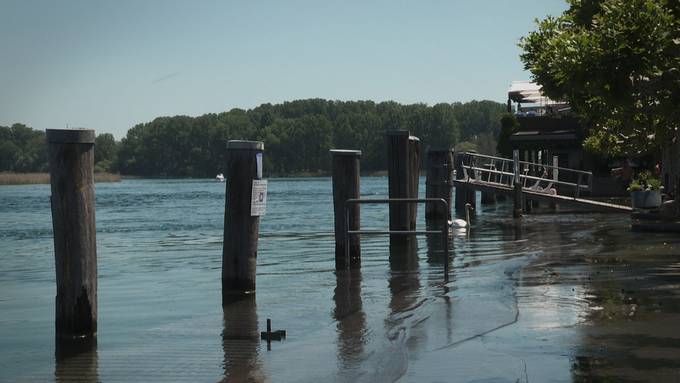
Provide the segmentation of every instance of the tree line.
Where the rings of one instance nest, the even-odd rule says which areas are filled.
[[[263,104],[250,110],[236,109],[220,113],[211,113],[196,117],[183,116],[159,117],[150,122],[138,124],[131,128],[119,143],[108,133],[97,135],[95,145],[96,171],[110,171],[130,175],[154,177],[211,177],[224,171],[227,140],[257,140],[265,142],[264,167],[268,175],[286,175],[304,173],[317,174],[327,172],[330,166],[329,149],[336,148],[362,150],[362,169],[368,171],[384,170],[386,166],[384,135],[387,130],[407,129],[420,138],[423,152],[429,147],[459,147],[494,154],[506,105],[490,101],[429,105],[423,104],[404,105],[395,102],[349,101],[334,101],[319,99],[309,99],[273,104]],[[32,129],[20,124],[0,128],[0,171],[43,171],[47,168],[44,132]]]

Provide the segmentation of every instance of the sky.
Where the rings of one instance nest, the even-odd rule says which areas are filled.
[[[235,108],[249,109],[264,103],[274,103],[307,98],[435,103],[486,99],[504,102],[511,80],[530,79],[519,58],[518,40],[536,27],[534,19],[562,13],[567,7],[565,0],[440,0],[328,1],[312,0],[272,1],[70,0],[0,0],[0,126],[22,123],[37,129],[75,127],[94,128],[97,134],[107,132],[121,139],[130,127],[163,116],[217,113]]]

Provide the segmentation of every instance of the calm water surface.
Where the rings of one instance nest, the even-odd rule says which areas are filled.
[[[470,232],[454,234],[450,278],[444,282],[440,239],[420,237],[408,262],[389,262],[388,238],[379,236],[362,238],[362,270],[335,274],[331,182],[328,178],[270,180],[267,213],[261,220],[256,298],[221,307],[220,279],[225,185],[208,180],[135,180],[96,184],[99,281],[98,341],[94,351],[78,353],[55,352],[54,331],[55,276],[48,185],[0,186],[0,381],[188,381],[209,382],[226,381],[321,382],[462,381],[497,382],[621,380],[636,381],[678,381],[680,376],[680,242],[674,235],[630,233],[628,216],[597,214],[536,214],[514,221],[509,204],[481,207],[475,212]],[[387,225],[387,207],[367,204],[362,209],[362,228],[384,229]],[[361,184],[363,198],[387,197],[387,179],[364,177]],[[270,346],[258,339],[268,317],[275,329],[287,329],[288,339]],[[418,224],[424,227],[422,206]]]

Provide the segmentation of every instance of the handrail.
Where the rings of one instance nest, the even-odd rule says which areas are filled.
[[[552,179],[533,176],[522,174],[520,174],[520,178],[531,180],[544,181],[573,187],[577,186],[583,189],[588,189],[587,185],[578,184],[564,181],[560,181]],[[513,176],[513,173],[499,171],[490,169],[486,169],[472,166],[468,165],[463,165],[464,168],[471,170],[477,170],[481,172],[486,172],[495,174],[499,174]],[[486,182],[492,182],[491,180]]]
[[[440,203],[448,213],[449,206],[446,200],[442,198],[389,198],[385,199],[349,199],[344,202],[344,208],[345,236],[344,234],[346,263],[348,266],[350,257],[349,252],[349,241],[350,235],[367,234],[413,235],[416,234],[441,234],[443,238],[444,250],[444,266],[445,280],[448,280],[449,266],[448,225],[447,215],[444,215],[443,222],[443,228],[439,231],[433,231],[427,230],[423,231],[411,230],[349,230],[349,207],[353,204],[369,204],[414,203]]]
[[[463,171],[463,179],[482,181],[486,178],[489,183],[511,186],[516,182],[522,184],[523,189],[546,192],[551,185],[560,185],[575,189],[573,198],[579,198],[582,190],[592,190],[592,172],[526,161],[520,161],[516,149],[512,159],[468,152],[460,154],[460,167]],[[557,174],[571,174],[571,177],[576,178],[576,183],[559,180]],[[541,190],[527,186],[527,181],[536,181],[535,186],[544,181],[547,186]],[[535,175],[537,170],[546,176]],[[508,163],[510,163],[510,169],[505,170]],[[501,170],[497,170],[500,164]]]
[[[581,173],[587,175],[592,175],[592,172],[577,169],[567,168],[546,164],[537,163],[528,161],[524,161],[520,160],[518,164],[537,166],[545,167],[559,170],[563,170],[568,172]],[[465,156],[465,155],[474,157],[487,158],[495,160],[504,161],[512,163],[514,161],[510,158],[498,157],[475,153],[468,152],[464,152],[459,155]]]

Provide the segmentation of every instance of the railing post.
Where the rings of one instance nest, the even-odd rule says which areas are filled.
[[[578,174],[576,186],[575,198],[579,198],[580,194],[581,185],[582,177],[582,173],[579,172]]]
[[[522,187],[520,175],[519,150],[513,150],[513,168],[514,176],[513,174],[514,194],[514,202],[513,217],[517,218],[521,217],[522,213]]]
[[[553,181],[558,182],[559,180],[559,157],[555,155],[552,158],[552,164],[553,168],[552,177]],[[553,201],[550,204],[551,209],[556,210],[560,209],[557,203]],[[558,189],[558,185],[556,182],[553,187],[554,187],[556,191],[560,189]]]
[[[97,259],[96,246],[94,168],[94,149],[95,135],[94,130],[76,130],[48,129],[45,134],[47,139],[51,189],[51,205],[53,228],[57,292],[55,301],[55,330],[57,339],[93,339],[97,332]]]
[[[262,156],[264,149],[264,143],[259,141],[240,141],[232,140],[227,143],[226,188],[224,233],[222,265],[222,291],[223,303],[238,299],[254,292],[256,288],[256,268],[260,219],[259,215],[254,215],[251,206],[254,180],[262,179]]]
[[[428,165],[426,179],[426,198],[443,198],[447,203],[448,211],[443,211],[438,204],[426,204],[425,209],[425,216],[426,220],[437,220],[442,218],[451,219],[451,208],[450,210],[452,191],[452,179],[451,181],[453,162],[453,154],[451,149],[428,149]]]
[[[346,211],[345,202],[349,199],[360,199],[360,162],[361,150],[330,150],[332,158],[332,178],[335,231],[335,262],[336,270],[360,267],[360,235],[351,235],[346,241],[347,230],[357,231],[360,227],[360,204],[355,204],[348,206]],[[344,248],[347,243],[348,249]]]

